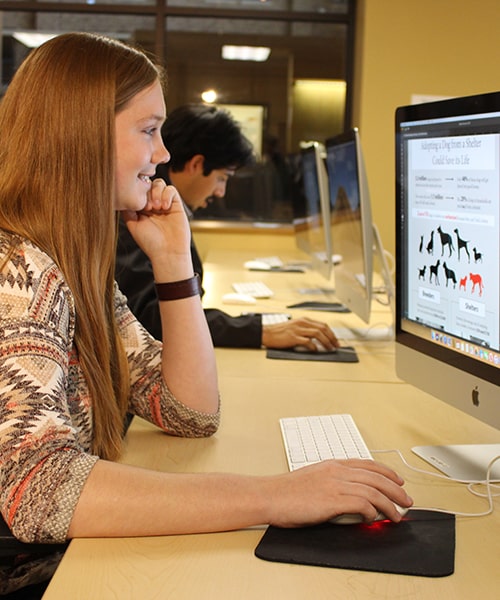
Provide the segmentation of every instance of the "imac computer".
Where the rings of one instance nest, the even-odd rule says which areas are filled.
[[[328,184],[326,171],[319,144],[315,143],[301,149],[301,171],[303,182],[303,204],[299,216],[294,219],[294,228],[297,247],[307,254],[311,262],[311,267],[326,279],[330,279],[332,266],[330,241],[324,217],[328,200]]]
[[[358,129],[353,129],[326,140],[326,162],[329,191],[329,206],[330,236],[332,251],[342,259],[333,267],[336,296],[338,300],[367,323],[370,321],[372,297],[372,282],[374,267],[374,253],[379,259],[386,293],[392,310],[394,297],[393,284],[380,238],[372,220],[370,197]],[[391,323],[388,327],[369,329],[359,334],[361,338],[393,339],[393,327]]]
[[[396,368],[399,377],[500,430],[500,92],[397,108],[396,113]],[[467,480],[485,480],[488,465],[500,454],[500,431],[493,444],[475,445],[473,439],[454,446],[432,446],[413,448],[414,452],[454,479]],[[500,480],[500,461],[493,464],[492,477]]]

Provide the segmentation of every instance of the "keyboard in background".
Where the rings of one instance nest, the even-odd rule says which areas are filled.
[[[265,283],[258,281],[253,282],[249,282],[233,283],[232,286],[235,292],[252,296],[255,298],[260,299],[270,298],[275,294]]]
[[[268,256],[266,257],[259,257],[254,259],[255,261],[264,263],[268,265],[269,267],[274,268],[279,268],[284,266],[284,264],[280,257],[276,256]]]
[[[284,313],[262,313],[262,325],[268,325],[277,324],[281,323],[286,322],[291,319],[291,315]]]
[[[371,454],[358,428],[351,415],[347,414],[333,414],[333,415],[290,417],[280,419],[281,432],[290,471],[327,459],[340,459],[355,458],[372,459]]]
[[[253,271],[262,271],[285,272],[297,272],[304,273],[307,269],[307,265],[301,261],[298,263],[284,263],[278,256],[271,256],[269,257],[255,258],[244,263],[244,268]]]

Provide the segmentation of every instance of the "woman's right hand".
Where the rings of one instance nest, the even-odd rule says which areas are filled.
[[[355,460],[331,460],[311,465],[272,479],[270,497],[271,502],[269,523],[281,527],[295,527],[315,524],[326,521],[343,514],[360,514],[367,523],[372,522],[380,512],[393,521],[398,523],[402,518],[394,504],[408,509],[413,503],[402,487],[404,483],[400,476],[391,469],[380,463],[370,460]]]

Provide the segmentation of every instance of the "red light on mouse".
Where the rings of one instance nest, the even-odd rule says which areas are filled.
[[[390,519],[386,519],[382,521],[375,521],[371,523],[363,524],[363,528],[365,528],[371,531],[379,531],[383,529],[387,526],[388,523],[391,523]]]

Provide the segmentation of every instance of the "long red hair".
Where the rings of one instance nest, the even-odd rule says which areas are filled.
[[[0,227],[31,240],[54,260],[62,272],[75,298],[76,316],[75,342],[81,365],[90,393],[93,410],[93,452],[104,458],[115,459],[119,453],[129,391],[129,376],[126,358],[117,330],[113,307],[116,234],[116,214],[113,207],[115,166],[115,117],[139,91],[162,79],[162,72],[144,53],[115,40],[87,33],[71,33],[58,36],[31,52],[12,80],[0,105]]]

